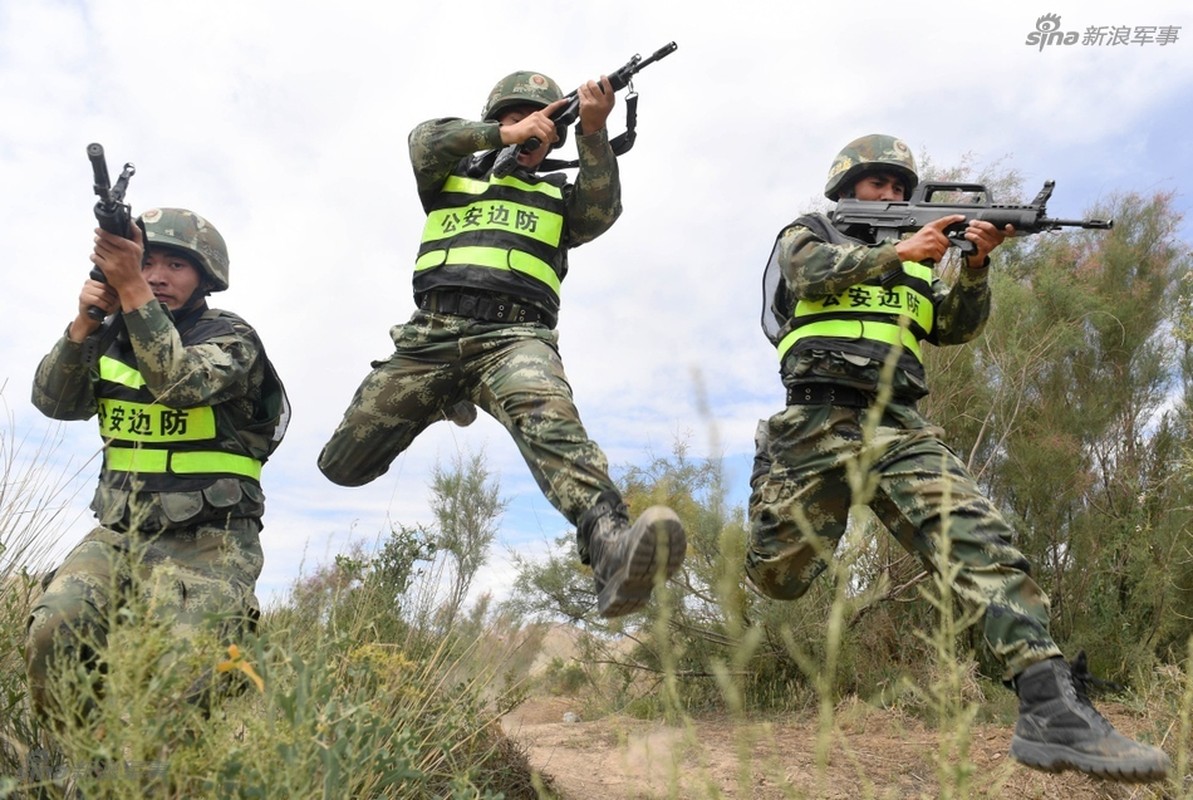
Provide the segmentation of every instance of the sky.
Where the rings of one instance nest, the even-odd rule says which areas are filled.
[[[49,474],[62,532],[48,558],[59,557],[88,531],[99,444],[93,422],[58,423],[41,417],[28,400],[33,371],[75,313],[95,226],[87,143],[103,143],[113,177],[127,160],[137,166],[126,196],[135,214],[157,205],[191,208],[208,218],[229,242],[231,289],[210,299],[254,324],[287,387],[295,414],[285,440],[266,467],[265,566],[257,592],[267,603],[357,539],[373,545],[394,525],[430,524],[429,483],[433,468],[481,448],[509,503],[491,561],[473,588],[501,596],[511,583],[510,551],[534,558],[572,527],[541,495],[504,428],[485,415],[468,429],[435,423],[381,477],[364,488],[335,487],[317,471],[316,458],[372,361],[393,352],[388,330],[412,315],[411,269],[424,221],[407,156],[406,135],[415,124],[434,117],[477,118],[493,83],[513,70],[543,71],[567,90],[675,41],[678,50],[637,75],[638,141],[620,160],[625,213],[607,234],[573,251],[562,295],[560,350],[587,433],[605,450],[614,474],[685,444],[691,457],[723,458],[734,504],[745,503],[754,425],[783,405],[775,352],[760,330],[761,273],[778,230],[805,210],[821,208],[828,167],[844,144],[868,132],[897,135],[937,165],[999,163],[1022,174],[1025,196],[998,202],[1028,202],[1047,178],[1057,182],[1048,210],[1054,217],[1079,217],[1113,193],[1175,191],[1174,207],[1193,218],[1186,180],[1193,170],[1193,6],[1184,0],[1014,2],[1000,6],[857,0],[847,6],[744,0],[725,5],[674,2],[404,3],[289,0],[0,0],[0,226],[6,246],[0,346],[0,453],[9,495],[22,475]],[[1028,43],[1041,29],[1073,34],[1068,44]],[[1125,32],[1126,44],[1086,40],[1087,30]],[[624,130],[624,92],[609,120],[613,135]]]

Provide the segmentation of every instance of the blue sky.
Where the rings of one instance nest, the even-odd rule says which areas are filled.
[[[570,526],[540,495],[503,428],[485,417],[467,430],[437,423],[374,484],[351,490],[331,485],[316,471],[315,458],[370,363],[391,351],[387,330],[411,314],[410,273],[423,221],[406,155],[406,133],[421,119],[477,115],[492,83],[518,68],[544,71],[567,89],[675,40],[679,50],[639,75],[639,142],[621,161],[625,215],[605,236],[574,251],[563,291],[561,350],[584,422],[614,467],[643,462],[683,438],[694,456],[724,456],[737,503],[743,501],[754,425],[782,404],[774,354],[758,327],[761,271],[779,227],[818,203],[830,161],[845,142],[872,131],[896,134],[943,166],[970,154],[981,164],[1001,159],[1024,176],[1024,202],[1049,178],[1058,184],[1049,209],[1054,216],[1077,217],[1111,192],[1174,190],[1177,209],[1193,211],[1185,181],[1193,172],[1193,8],[1186,2],[1041,2],[999,7],[875,2],[813,8],[755,0],[708,8],[679,2],[582,4],[550,1],[507,14],[486,3],[420,4],[139,0],[0,0],[0,220],[8,247],[3,313],[10,333],[0,341],[0,436],[27,443],[7,469],[68,475],[60,552],[86,533],[98,438],[91,422],[61,425],[42,419],[27,401],[32,369],[72,317],[95,226],[86,143],[104,143],[113,172],[126,160],[138,166],[127,196],[136,211],[159,205],[191,207],[208,217],[228,239],[232,286],[212,303],[240,313],[257,327],[291,394],[295,421],[262,479],[268,496],[261,596],[274,597],[303,569],[328,560],[353,538],[376,539],[391,523],[429,522],[428,483],[432,466],[483,446],[510,502],[493,562],[477,583],[499,591],[511,578],[502,547],[533,555]],[[1062,32],[1114,27],[1144,38],[1131,45],[1027,45],[1027,36],[1051,13]],[[1146,31],[1173,28],[1177,39],[1161,46]],[[618,104],[611,127],[622,130],[624,105]]]

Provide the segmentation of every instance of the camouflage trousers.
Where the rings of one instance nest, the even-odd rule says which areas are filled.
[[[940,439],[944,432],[932,425],[911,406],[890,404],[872,435],[862,433],[867,410],[823,405],[794,405],[760,423],[749,507],[750,535],[745,570],[756,590],[773,599],[794,600],[804,595],[813,580],[822,573],[845,532],[851,505],[866,504],[908,552],[918,556],[928,568],[937,571],[937,542],[946,535],[949,561],[959,569],[951,585],[964,604],[981,611],[986,643],[1005,666],[1006,681],[1031,664],[1061,652],[1049,634],[1049,599],[1030,576],[1030,565],[1011,543],[1012,531],[994,505],[983,494],[959,457]]]
[[[232,644],[254,629],[260,608],[253,589],[263,566],[259,518],[234,518],[225,526],[196,525],[144,536],[96,527],[74,548],[53,574],[33,606],[27,627],[26,658],[33,709],[43,719],[85,712],[86,702],[54,697],[52,669],[70,669],[79,662],[93,669],[100,659],[114,621],[130,616],[119,613],[133,605],[152,622],[166,625],[177,639],[191,640],[201,631],[214,633],[222,642]],[[189,699],[206,704],[206,692]],[[221,651],[212,653],[213,664],[226,654]]]
[[[558,351],[556,332],[538,325],[516,325],[482,322],[459,316],[418,311],[407,324],[394,326],[390,332],[396,351],[387,359],[373,362],[373,369],[357,390],[340,423],[318,458],[319,469],[333,482],[347,486],[363,485],[385,473],[395,458],[429,425],[444,418],[444,410],[461,400],[469,400],[501,423],[509,431],[543,494],[574,525],[605,490],[616,491],[609,476],[606,456],[584,431]]]

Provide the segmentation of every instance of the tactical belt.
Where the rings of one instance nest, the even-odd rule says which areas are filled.
[[[547,313],[536,306],[515,301],[504,295],[475,293],[453,290],[449,291],[429,291],[420,298],[418,304],[421,310],[436,313],[453,314],[483,321],[517,324],[537,323],[554,330],[557,321],[556,315]]]
[[[787,405],[827,405],[852,408],[869,408],[877,399],[875,394],[848,387],[828,384],[803,384],[787,390]],[[916,408],[917,401],[909,398],[892,397],[889,401],[889,405],[897,405],[912,409]]]
[[[826,384],[803,384],[796,387],[787,388],[787,405],[829,405],[854,408],[868,408],[874,400],[874,395],[849,387]]]

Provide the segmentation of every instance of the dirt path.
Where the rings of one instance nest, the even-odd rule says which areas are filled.
[[[581,704],[561,698],[531,699],[501,720],[506,733],[525,749],[533,766],[553,779],[568,800],[650,800],[654,798],[784,800],[796,797],[854,800],[865,798],[934,798],[942,796],[933,756],[940,745],[938,736],[918,721],[861,705],[838,715],[838,733],[829,751],[827,768],[822,775],[817,771],[815,719],[784,718],[735,724],[723,717],[694,720],[687,726],[672,726],[617,716],[591,721],[574,717]],[[1047,800],[1082,800],[1098,798],[1150,798],[1162,796],[1148,788],[1110,784],[1071,773],[1049,775],[1022,768],[1006,756],[1011,731],[1005,726],[984,725],[974,728],[969,755],[976,767],[969,797]],[[1131,727],[1114,706],[1104,709],[1122,729]]]

